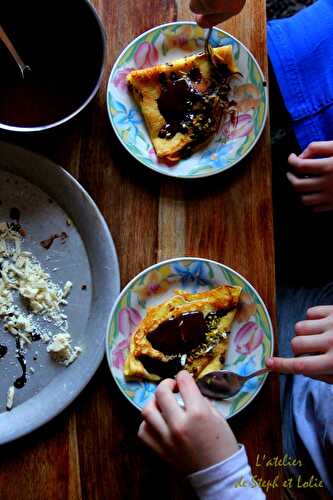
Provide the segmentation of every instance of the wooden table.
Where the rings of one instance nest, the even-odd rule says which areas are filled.
[[[1,133],[0,138],[42,153],[67,168],[82,184],[93,197],[107,220],[118,252],[123,286],[140,271],[159,260],[183,255],[206,257],[225,263],[244,275],[259,290],[274,320],[275,316],[275,292],[270,145],[268,125],[253,152],[237,167],[222,175],[204,180],[188,182],[177,181],[154,173],[138,164],[119,143],[110,126],[105,105],[107,79],[116,56],[135,36],[158,24],[179,19],[193,19],[186,1],[152,0],[147,2],[95,0],[95,4],[107,30],[109,48],[105,73],[100,92],[89,108],[70,124],[53,131],[29,136]],[[93,380],[74,403],[56,419],[33,434],[0,449],[0,500],[9,500],[148,499],[194,498],[193,494],[184,482],[175,479],[175,475],[138,442],[136,435],[141,416],[119,392],[104,361]],[[264,479],[274,478],[282,469],[255,467],[257,453],[270,457],[281,456],[278,380],[271,375],[252,404],[230,422],[238,440],[246,445],[253,472]],[[222,26],[247,45],[267,75],[265,28],[265,0],[250,0],[242,14]],[[268,498],[281,498],[283,491],[274,489]]]

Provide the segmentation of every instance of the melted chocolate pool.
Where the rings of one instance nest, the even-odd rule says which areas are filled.
[[[4,44],[0,42],[0,123],[13,126],[32,127],[47,125],[61,120],[77,110],[93,92],[99,76],[103,62],[103,36],[97,21],[86,0],[35,0],[31,1],[13,0],[1,1],[0,13],[1,25],[14,45],[24,62],[31,67],[32,71],[26,72],[24,80],[18,67]]]
[[[183,151],[183,156],[187,156],[191,153],[191,149],[197,144],[205,141],[217,127],[221,117],[221,112],[223,108],[227,109],[230,105],[227,97],[230,89],[229,82],[231,74],[226,64],[221,66],[225,66],[218,76],[213,68],[211,72],[211,85],[203,92],[199,92],[195,84],[200,83],[202,79],[202,75],[198,67],[193,67],[187,74],[172,72],[169,74],[164,73],[160,74],[159,79],[161,86],[161,93],[157,101],[158,108],[166,123],[159,132],[159,138],[171,139],[177,133],[190,134],[193,141],[189,151]]]
[[[195,88],[190,77],[183,77],[179,76],[175,73],[171,73],[168,79],[164,73],[160,76],[161,88],[161,94],[157,101],[160,113],[165,118],[166,124],[159,132],[159,137],[170,139],[178,132],[186,133],[189,129],[197,112],[207,112],[208,108],[203,97]],[[199,73],[201,78],[200,70]],[[197,78],[199,77],[194,74]]]
[[[147,335],[147,338],[155,349],[169,355],[186,353],[203,343],[205,339],[205,333],[207,330],[207,326],[202,312],[195,311],[182,314],[176,318],[169,319],[163,322],[152,332]]]
[[[180,358],[182,354],[187,354],[206,342],[206,334],[210,329],[213,318],[220,318],[229,312],[232,308],[225,308],[218,311],[209,313],[205,318],[201,311],[186,312],[180,315],[175,318],[171,318],[162,322],[156,329],[148,334],[147,337],[153,348],[171,357],[167,362],[144,355],[140,356],[140,360],[148,372],[157,374],[164,378],[175,376],[182,368],[181,360]]]

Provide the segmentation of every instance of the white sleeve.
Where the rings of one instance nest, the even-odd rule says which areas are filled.
[[[233,455],[227,459],[214,465],[187,476],[190,483],[195,490],[200,500],[236,500],[262,500],[266,498],[265,494],[253,479],[244,446],[240,444],[240,449]]]

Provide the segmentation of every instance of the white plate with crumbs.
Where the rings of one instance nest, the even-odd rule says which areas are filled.
[[[109,312],[119,292],[120,285],[118,260],[112,238],[104,219],[93,201],[76,180],[63,169],[45,158],[8,144],[0,143],[0,445],[11,441],[32,431],[47,422],[62,411],[80,392],[93,376],[103,357]]]

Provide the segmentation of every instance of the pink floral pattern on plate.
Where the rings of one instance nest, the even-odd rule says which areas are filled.
[[[242,354],[249,354],[259,347],[263,341],[264,337],[264,332],[256,322],[251,321],[243,325],[237,333],[234,342],[236,347],[236,351]]]
[[[143,42],[145,43],[140,44],[138,48],[135,53],[134,58],[136,68],[144,68],[153,66],[157,64],[159,55],[156,48],[153,44],[148,42]]]
[[[127,68],[120,69],[116,74],[114,80],[113,80],[115,87],[124,92],[127,91],[127,75],[135,68],[131,67],[127,67]]]
[[[205,259],[187,258],[179,258],[157,264],[148,269],[136,277],[123,291],[120,295],[113,311],[110,323],[110,329],[107,341],[107,351],[108,359],[113,376],[120,389],[133,404],[141,409],[149,401],[156,389],[156,384],[147,381],[137,382],[129,382],[124,379],[123,369],[128,350],[131,334],[144,316],[149,308],[163,302],[180,289],[193,293],[215,287],[223,283],[242,286],[244,291],[242,295],[244,306],[242,313],[233,323],[230,335],[230,340],[226,360],[226,367],[241,374],[253,370],[262,368],[265,364],[265,359],[272,354],[274,343],[272,329],[267,311],[260,297],[251,285],[243,278],[234,271],[222,264]],[[214,402],[215,407],[228,418],[242,409],[254,398],[264,381],[264,377],[252,380],[237,397],[228,401]]]
[[[139,312],[135,308],[131,307],[126,307],[120,311],[119,316],[119,330],[123,335],[127,336],[133,332],[134,328],[138,325],[142,318]]]
[[[120,336],[120,340],[117,346],[114,350],[112,354],[113,363],[118,369],[122,369],[124,365],[127,353],[129,346],[131,335],[137,326],[140,322],[142,318],[139,312],[135,308],[131,307],[125,307],[119,312],[118,321],[118,325]]]

